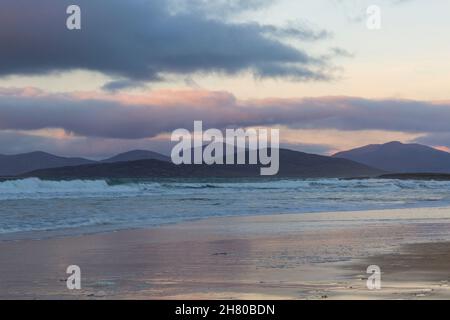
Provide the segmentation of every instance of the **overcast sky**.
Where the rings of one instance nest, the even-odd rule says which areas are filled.
[[[450,149],[450,40],[450,2],[445,0],[426,1],[422,0],[325,0],[303,1],[277,0],[194,0],[190,1],[174,0],[1,0],[0,12],[0,155],[39,150],[70,156],[102,157],[132,149],[150,149],[167,153],[171,147],[166,143],[171,131],[178,128],[192,129],[194,120],[203,120],[207,127],[280,127],[282,145],[308,152],[327,154],[358,146],[395,140],[424,143],[445,150]],[[71,3],[81,7],[81,30],[68,30],[66,9]],[[367,29],[367,7],[377,5],[381,10],[381,30]]]

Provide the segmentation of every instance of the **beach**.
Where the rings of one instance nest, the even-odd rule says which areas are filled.
[[[0,299],[431,299],[450,299],[448,283],[450,276],[450,208],[415,208],[409,209],[314,213],[210,218],[156,227],[62,237],[45,238],[39,233],[39,239],[6,240],[0,242]],[[81,270],[81,290],[68,290],[66,286],[66,270],[69,265],[78,265]],[[368,290],[366,286],[367,275],[366,270],[369,265],[378,265],[381,269],[381,290]]]

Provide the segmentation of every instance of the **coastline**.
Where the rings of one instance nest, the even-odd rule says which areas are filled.
[[[207,298],[220,299],[379,299],[449,298],[450,292],[447,287],[450,276],[445,267],[450,263],[450,220],[450,208],[406,209],[327,213],[293,214],[216,218],[187,222],[151,229],[131,230],[37,240],[0,241],[0,298],[13,299],[201,299]],[[379,264],[382,270],[383,289],[379,291],[370,291],[365,287],[366,267],[372,264]],[[66,287],[66,268],[70,265],[79,265],[82,271],[82,290],[69,291]],[[435,263],[427,264],[430,259]]]

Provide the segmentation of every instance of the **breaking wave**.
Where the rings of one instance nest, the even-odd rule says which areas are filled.
[[[450,190],[450,182],[428,181],[415,181],[381,180],[376,179],[368,180],[348,180],[328,179],[304,180],[296,179],[263,181],[243,180],[198,181],[194,180],[188,181],[171,180],[167,181],[156,181],[124,179],[108,180],[64,180],[56,181],[31,178],[18,180],[8,180],[0,182],[0,200],[23,199],[77,198],[92,197],[125,197],[155,194],[197,194],[203,190],[207,191],[227,192],[243,191],[252,192],[278,191],[317,192],[323,194],[349,192],[358,193],[389,192],[422,190]]]
[[[152,183],[138,184],[134,183],[126,184],[110,184],[104,180],[85,180],[55,181],[41,180],[37,178],[29,178],[20,180],[11,180],[0,182],[0,200],[17,199],[61,198],[70,197],[91,197],[136,195],[140,193],[147,192],[159,187],[159,183]]]
[[[72,230],[112,230],[146,226],[154,226],[209,217],[293,213],[344,211],[414,207],[445,206],[450,205],[450,182],[438,181],[360,180],[316,179],[257,180],[253,179],[190,179],[169,179],[149,180],[129,179],[53,181],[30,178],[19,180],[0,181],[0,236],[14,233],[55,230],[65,234]]]

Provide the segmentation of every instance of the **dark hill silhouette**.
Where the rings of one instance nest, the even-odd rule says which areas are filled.
[[[255,177],[260,175],[260,165],[254,165],[175,165],[170,162],[155,160],[141,160],[137,161],[112,163],[99,163],[80,166],[38,170],[21,176],[24,177],[36,177],[50,179],[81,179],[104,178],[143,178],[166,177]],[[280,169],[277,177],[296,177],[307,178],[330,177],[328,178],[375,176],[382,174],[382,171],[352,161],[282,149],[280,149]]]
[[[170,157],[161,154],[156,152],[145,150],[133,150],[123,153],[119,154],[110,158],[100,161],[103,162],[107,163],[122,162],[142,160],[149,160],[151,159],[163,161],[170,161]]]
[[[125,152],[99,162],[97,161],[76,157],[73,158],[57,156],[49,153],[39,151],[14,155],[0,155],[0,176],[6,177],[20,175],[24,173],[41,169],[45,169],[76,166],[88,164],[92,164],[104,162],[110,163],[117,162],[123,162],[148,159],[155,159],[163,161],[170,161],[170,158],[161,154],[152,151],[138,150],[132,150],[134,151]]]
[[[370,145],[338,153],[332,157],[338,158],[342,158],[354,161],[389,172],[400,173],[450,173],[450,153],[442,151],[426,146],[418,144],[403,144],[399,142],[391,142],[386,144],[376,145]]]
[[[0,155],[0,176],[12,176],[22,174],[30,171],[47,168],[52,168],[68,166],[74,166],[93,163],[95,162],[81,158],[69,158],[56,156],[48,153],[38,151],[34,152],[14,155]]]

